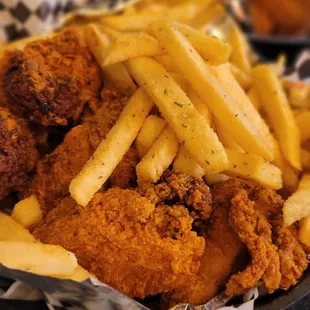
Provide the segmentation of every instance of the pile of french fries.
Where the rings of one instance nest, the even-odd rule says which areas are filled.
[[[138,181],[157,182],[168,166],[197,177],[204,177],[210,182],[220,181],[230,176],[239,176],[252,179],[268,188],[278,190],[283,189],[292,196],[285,203],[284,216],[287,225],[300,221],[301,240],[310,246],[310,228],[306,228],[310,220],[303,220],[310,212],[305,206],[310,196],[304,189],[308,176],[306,172],[310,165],[310,150],[302,147],[302,142],[310,139],[310,89],[306,84],[289,82],[282,79],[286,59],[282,54],[274,64],[258,64],[245,38],[237,26],[233,25],[230,32],[225,34],[226,42],[206,34],[211,22],[223,15],[223,9],[214,1],[184,1],[167,5],[167,1],[145,1],[126,10],[123,14],[102,17],[85,28],[88,45],[108,80],[132,97],[113,128],[84,168],[71,183],[70,192],[79,204],[86,206],[95,193],[107,180],[131,144],[135,144],[141,159],[136,168]],[[148,115],[154,104],[161,113]]]
[[[79,174],[72,181],[69,189],[72,196],[80,205],[86,206],[98,190],[103,186],[132,144],[136,146],[141,159],[136,168],[138,182],[157,182],[168,167],[185,172],[196,177],[203,177],[210,183],[220,182],[234,175],[252,179],[265,187],[276,190],[284,189],[290,195],[284,206],[284,219],[287,226],[299,221],[299,238],[305,244],[310,246],[310,174],[306,174],[310,167],[310,150],[306,142],[310,137],[310,89],[306,84],[283,81],[282,77],[285,61],[283,55],[274,64],[257,64],[248,43],[238,27],[234,25],[224,41],[206,34],[209,25],[224,14],[222,7],[212,1],[192,1],[179,2],[155,1],[144,1],[125,10],[122,14],[103,16],[85,26],[85,35],[89,49],[102,69],[106,81],[130,97],[118,120]],[[66,253],[66,266],[72,269],[58,269],[64,249],[40,244],[25,230],[40,221],[41,217],[35,196],[16,204],[12,218],[1,214],[0,221],[5,222],[16,232],[16,239],[0,230],[0,241],[5,243],[7,254],[22,248],[28,242],[36,256],[30,267],[18,261],[10,262],[3,255],[2,244],[0,252],[0,262],[13,268],[22,268],[48,275],[66,277],[73,278],[77,269],[85,277],[72,254]],[[51,259],[50,269],[42,271],[39,260],[53,252],[58,254],[58,260]],[[24,214],[25,208],[31,204],[32,213]],[[159,113],[150,115],[153,106],[157,107]]]

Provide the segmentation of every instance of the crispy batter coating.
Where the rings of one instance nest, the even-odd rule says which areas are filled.
[[[204,227],[204,231],[202,233],[205,238],[206,245],[205,250],[201,259],[201,264],[198,274],[194,276],[184,285],[174,290],[170,297],[171,306],[180,303],[189,303],[194,306],[203,304],[212,298],[223,289],[231,273],[239,269],[240,262],[244,263],[243,257],[246,252],[246,249],[232,228],[229,223],[229,208],[226,206],[217,206],[211,216],[210,220],[210,224]]]
[[[141,196],[134,190],[112,188],[105,192],[97,193],[91,203],[85,208],[75,205],[71,198],[67,198],[47,215],[45,222],[40,224],[34,231],[34,235],[42,242],[52,244],[58,244],[75,253],[80,264],[104,282],[129,296],[142,298],[146,296],[168,291],[183,284],[198,271],[200,258],[204,249],[204,240],[191,231],[192,220],[187,210],[181,206],[171,207],[162,206],[157,208],[147,199]]]
[[[54,207],[56,200],[66,197],[69,193],[68,189],[71,181],[81,170],[93,153],[101,141],[107,134],[117,119],[127,101],[126,97],[121,96],[114,91],[105,91],[104,102],[95,115],[91,114],[85,117],[83,124],[75,127],[66,135],[64,141],[50,154],[45,156],[37,165],[37,173],[32,183],[23,196],[27,197],[32,194],[36,195],[40,202],[40,205],[43,211],[47,211]],[[139,160],[135,149],[131,148],[124,157],[122,161],[113,173],[111,178],[113,186],[128,187],[136,179],[135,169],[133,169]]]
[[[165,204],[168,205],[172,204],[183,205],[189,209],[191,216],[195,219],[199,219],[204,220],[208,219],[211,213],[211,196],[209,188],[202,179],[193,177],[179,171],[173,171],[167,170],[160,179],[160,181],[155,184],[147,182],[139,184],[139,188],[138,189],[141,194],[149,199],[157,205]]]
[[[277,250],[277,256],[272,249],[266,254],[269,259],[269,264],[265,271],[262,279],[266,287],[270,292],[278,288],[288,289],[292,285],[296,284],[308,264],[305,253],[301,245],[298,241],[294,226],[288,227],[284,226],[282,211],[284,200],[273,191],[263,188],[251,181],[238,178],[234,178],[216,185],[212,188],[213,203],[220,205],[231,205],[231,199],[245,189],[246,195],[243,193],[234,201],[235,209],[242,213],[234,218],[240,223],[235,222],[234,229],[245,229],[247,234],[255,232],[259,227],[253,227],[253,218],[268,220],[271,226],[272,234],[272,248]],[[230,285],[231,294],[234,294],[233,290],[239,291],[243,284],[239,283],[234,287]],[[277,271],[278,259],[280,264],[280,283],[278,280]],[[262,246],[256,250],[265,251]],[[245,240],[249,247],[249,239]],[[253,215],[245,217],[251,213]],[[266,225],[262,227],[267,229]],[[244,217],[240,218],[243,213]]]
[[[46,126],[53,125],[67,125],[69,120],[77,120],[83,110],[85,104],[98,98],[102,82],[100,69],[87,48],[82,30],[75,27],[71,27],[59,33],[52,37],[35,41],[27,44],[23,51],[17,51],[9,52],[7,65],[4,72],[4,76],[3,85],[10,109],[15,113]]]
[[[247,266],[245,270],[232,276],[227,284],[226,293],[228,295],[240,295],[258,283],[261,278],[263,278],[266,290],[271,293],[279,287],[281,277],[280,270],[279,256],[276,251],[276,247],[272,243],[271,239],[272,235],[271,226],[263,215],[255,211],[255,202],[248,199],[247,191],[241,189],[231,201],[230,216],[230,220],[231,224],[238,235],[241,241],[245,243],[251,255],[251,263]],[[265,282],[265,276],[267,279]]]
[[[12,191],[19,191],[23,189],[29,181],[28,174],[35,166],[38,159],[38,154],[36,149],[34,140],[24,121],[14,116],[5,108],[0,108],[0,200],[4,198]]]

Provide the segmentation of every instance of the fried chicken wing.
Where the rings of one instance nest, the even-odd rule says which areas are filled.
[[[155,184],[147,182],[139,184],[138,190],[141,194],[149,199],[157,205],[165,204],[169,205],[172,204],[185,205],[190,210],[191,216],[195,219],[199,219],[204,220],[208,219],[211,213],[211,196],[209,188],[203,180],[186,174],[179,171],[173,171],[167,170],[160,179],[160,181]]]
[[[200,258],[204,249],[204,240],[191,231],[192,220],[187,210],[180,206],[163,206],[156,208],[148,199],[141,196],[134,190],[112,188],[105,192],[97,193],[89,205],[84,208],[76,205],[71,198],[67,198],[48,214],[44,222],[39,225],[34,231],[34,235],[42,242],[52,244],[58,244],[75,253],[81,265],[105,283],[114,287],[129,296],[142,298],[146,296],[168,291],[185,283],[198,271]]]
[[[170,297],[171,306],[180,303],[189,303],[194,306],[203,304],[212,298],[223,289],[231,273],[238,270],[242,266],[244,262],[244,258],[246,251],[244,246],[232,228],[229,223],[229,209],[225,206],[217,206],[211,216],[210,220],[210,224],[204,227],[202,234],[205,238],[206,246],[201,261],[200,268],[198,274],[194,276],[184,285],[173,290]]]
[[[101,71],[87,48],[82,30],[76,27],[71,27],[51,37],[34,41],[26,45],[23,51],[11,51],[4,57],[8,58],[4,70],[2,83],[9,109],[19,115],[46,126],[55,125],[66,125],[71,120],[76,121],[83,110],[85,104],[98,99],[101,86]]]
[[[241,239],[251,248],[255,245],[250,243],[251,238],[247,234],[256,234],[258,236],[265,236],[265,244],[268,240],[267,250],[263,246],[254,248],[256,256],[259,250],[267,255],[262,256],[269,261],[268,267],[260,266],[261,270],[265,269],[262,279],[267,290],[271,292],[278,288],[287,289],[298,281],[308,264],[305,253],[297,238],[294,226],[288,227],[284,227],[282,208],[284,202],[282,198],[273,191],[263,188],[251,181],[237,178],[214,185],[212,189],[213,203],[221,205],[232,205],[232,198],[234,205],[232,215],[232,221],[234,229],[238,232]],[[250,282],[255,285],[258,279],[258,273],[256,273],[256,279],[241,279],[242,275],[236,275],[228,285],[227,290],[228,294],[242,293],[242,287],[251,286]],[[263,227],[264,235],[257,230]],[[244,280],[249,284],[239,283]],[[264,225],[256,225],[259,223],[264,223]],[[249,277],[255,276],[248,273]],[[270,238],[270,227],[271,229],[271,241]],[[267,221],[269,227],[267,228]],[[252,253],[252,260],[254,253]],[[240,281],[235,282],[236,279]]]
[[[105,91],[103,96],[105,96],[104,101],[95,115],[91,114],[85,118],[83,124],[75,127],[66,135],[64,141],[50,154],[44,157],[38,164],[37,169],[37,173],[32,183],[22,196],[26,197],[34,193],[39,200],[41,208],[45,212],[54,207],[55,201],[66,197],[69,193],[68,189],[71,181],[80,171],[91,156],[101,141],[106,135],[116,121],[127,101],[126,97],[121,96],[114,91]],[[133,183],[135,178],[135,169],[133,169],[139,160],[136,150],[132,148],[128,152],[124,157],[122,161],[112,174],[111,178],[113,185],[117,186],[126,187]]]
[[[0,108],[0,201],[4,198],[12,191],[19,191],[23,189],[29,181],[28,173],[32,171],[38,159],[38,154],[36,149],[34,140],[29,130],[28,130],[26,122],[14,116],[5,108]]]

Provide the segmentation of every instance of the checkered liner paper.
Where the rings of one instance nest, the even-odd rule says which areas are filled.
[[[133,1],[127,0],[0,0],[0,43],[4,43],[28,36],[38,35],[52,30],[62,22],[67,13],[75,11],[86,7],[100,9],[101,12],[105,10],[108,11],[120,9],[125,5]]]

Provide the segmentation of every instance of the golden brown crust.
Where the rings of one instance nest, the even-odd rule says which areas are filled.
[[[82,112],[85,104],[98,98],[101,85],[101,74],[100,70],[92,56],[88,50],[84,41],[83,34],[80,29],[73,27],[65,30],[57,34],[50,38],[34,41],[26,45],[23,51],[12,51],[7,55],[8,59],[8,63],[4,71],[3,81],[3,85],[10,109],[14,112],[46,126],[51,125],[67,125],[69,120],[76,121]]]
[[[198,271],[200,258],[204,248],[204,240],[191,231],[192,220],[187,210],[183,207],[170,207],[164,206],[157,208],[147,199],[140,196],[136,191],[113,188],[103,193],[97,193],[91,203],[85,208],[72,205],[72,198],[66,199],[57,207],[49,213],[44,222],[35,229],[34,234],[43,243],[58,244],[75,253],[81,265],[95,275],[102,281],[130,296],[142,298],[146,296],[168,291],[184,283]],[[171,221],[171,226],[166,224]]]
[[[12,191],[20,191],[26,186],[29,181],[28,173],[34,168],[38,158],[38,154],[36,149],[34,140],[24,121],[14,116],[5,108],[0,108],[0,200],[4,198]]]

